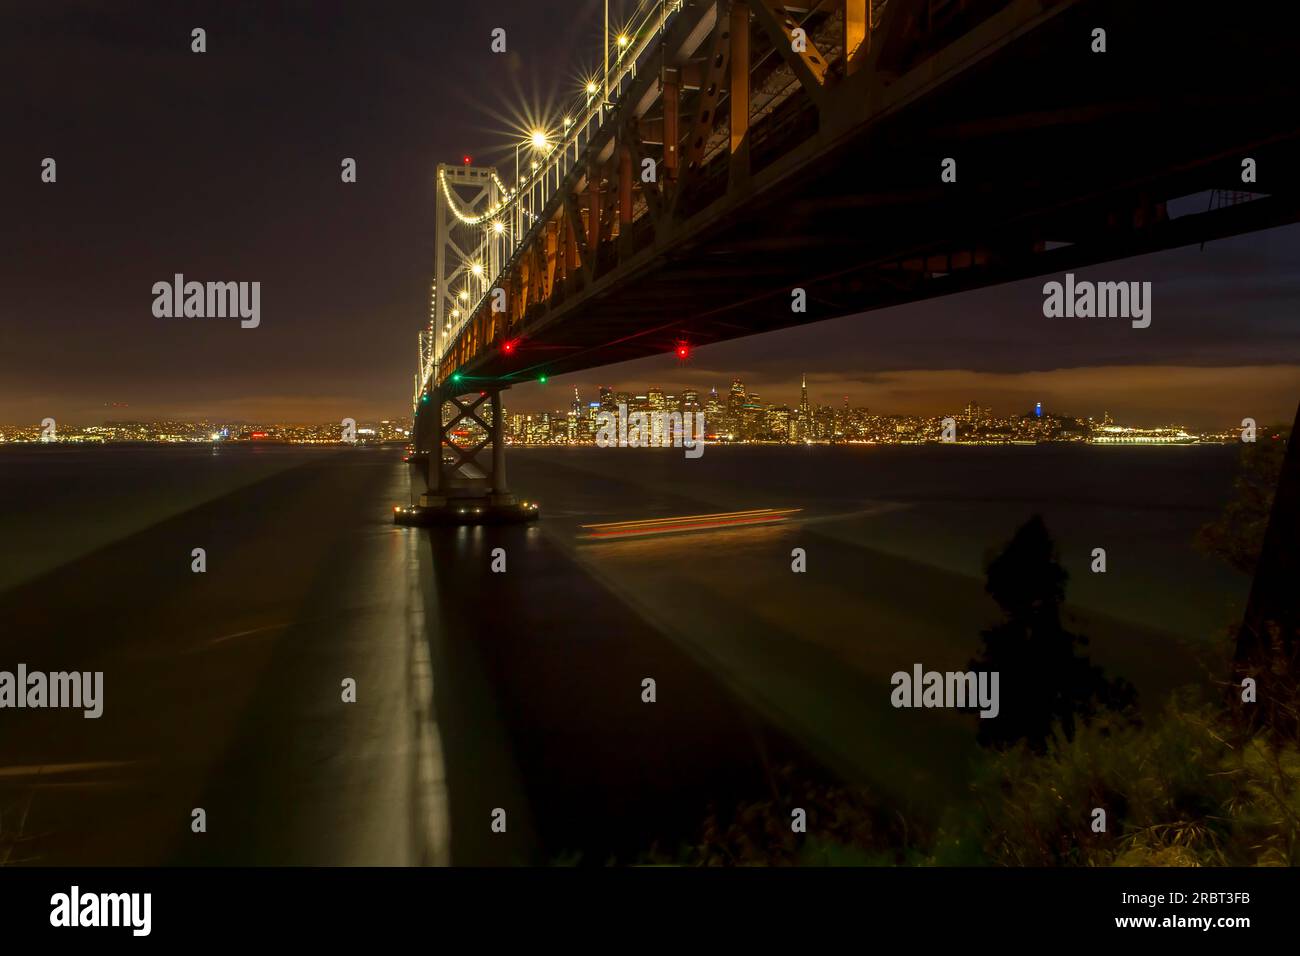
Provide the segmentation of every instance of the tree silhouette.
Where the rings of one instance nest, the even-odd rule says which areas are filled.
[[[979,720],[978,740],[983,746],[1007,747],[1022,739],[1042,753],[1057,723],[1067,738],[1073,738],[1077,718],[1086,720],[1103,708],[1132,711],[1137,693],[1127,681],[1106,679],[1103,670],[1076,652],[1088,639],[1066,629],[1061,620],[1068,574],[1060,564],[1053,541],[1040,515],[1035,515],[1018,530],[1002,552],[988,561],[986,590],[1002,609],[1004,620],[982,632],[983,653],[969,665],[972,671],[999,673],[1000,714],[995,718]]]

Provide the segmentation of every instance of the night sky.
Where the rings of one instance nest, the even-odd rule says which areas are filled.
[[[405,416],[409,410],[418,329],[426,321],[433,252],[434,167],[469,154],[479,163],[501,162],[529,119],[557,118],[599,58],[600,0],[484,0],[480,2],[131,2],[12,2],[6,3],[0,56],[0,423],[169,417],[309,421]],[[798,402],[798,375],[806,370],[814,402],[864,404],[883,412],[947,412],[969,400],[1015,412],[1041,399],[1049,410],[1226,427],[1245,417],[1290,420],[1300,393],[1300,226],[1083,270],[1081,278],[1148,280],[1154,283],[1153,325],[1136,331],[1120,320],[1048,320],[1042,316],[1042,279],[698,349],[684,366],[671,356],[586,372],[508,393],[512,410],[567,407],[575,384],[589,401],[598,382],[633,389],[726,386],[736,375],[767,401]],[[261,327],[244,331],[236,319],[155,319],[151,286],[179,272],[199,281],[261,281]],[[507,29],[510,54],[490,53],[490,32]],[[57,159],[58,183],[40,183],[41,159]],[[344,156],[358,161],[358,184],[339,181]],[[192,28],[206,28],[208,53],[190,53]]]

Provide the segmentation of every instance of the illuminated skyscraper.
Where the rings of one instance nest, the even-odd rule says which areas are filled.
[[[795,440],[807,440],[814,437],[813,433],[811,408],[808,399],[806,373],[803,373],[801,380],[801,397],[793,428]]]
[[[734,411],[738,411],[743,407],[746,402],[746,394],[743,382],[739,379],[734,379],[731,385],[729,400],[728,404],[730,409]]]
[[[710,391],[704,407],[706,423],[706,430],[711,434],[723,434],[728,430],[723,407],[719,399],[716,387],[713,387]]]
[[[768,440],[786,442],[790,441],[793,422],[792,410],[787,406],[774,406],[765,410],[766,433],[764,437]]]

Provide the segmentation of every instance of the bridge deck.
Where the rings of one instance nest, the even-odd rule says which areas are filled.
[[[754,16],[749,95],[761,113],[735,149],[724,117],[711,126],[697,166],[651,186],[628,174],[632,158],[664,150],[650,141],[677,106],[633,91],[606,139],[597,139],[497,283],[510,291],[511,311],[494,315],[487,302],[462,333],[439,374],[510,383],[671,351],[678,339],[699,345],[1296,221],[1300,198],[1281,172],[1296,168],[1300,92],[1288,76],[1300,50],[1295,34],[1273,29],[1263,7],[1211,24],[1174,3],[1030,2],[961,4],[966,14],[927,34],[903,17],[925,6],[900,1],[859,71],[846,70],[841,46],[823,84],[802,81]],[[1166,202],[1203,191],[1247,189],[1267,196],[1171,220]],[[842,27],[830,17],[807,20],[814,44]],[[705,112],[705,74],[699,91],[682,95],[681,113]],[[1248,155],[1258,162],[1259,186],[1242,186],[1240,161]],[[699,57],[661,64],[667,76],[687,76]],[[1106,27],[1108,52],[1090,51],[1092,29]],[[687,9],[672,28],[686,36],[700,11]],[[957,182],[940,182],[941,161],[957,160]],[[791,311],[792,289],[807,291],[807,313]],[[711,102],[715,118],[728,115],[726,97]],[[652,92],[660,77],[646,75],[641,85]]]

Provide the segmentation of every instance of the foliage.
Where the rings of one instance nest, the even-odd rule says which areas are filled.
[[[1057,731],[1040,755],[1025,744],[984,754],[972,785],[972,800],[955,807],[934,831],[891,811],[863,789],[799,781],[791,767],[780,773],[780,798],[744,803],[729,814],[710,813],[697,839],[670,858],[656,855],[650,862],[713,865],[1300,866],[1300,748],[1295,741],[1250,734],[1214,707],[1185,693],[1174,697],[1160,717],[1139,727],[1110,712],[1078,726],[1072,739]],[[808,834],[791,833],[789,808],[802,805],[808,812]],[[1093,832],[1094,808],[1105,809],[1106,832]]]
[[[1107,725],[1114,719],[1107,716],[1079,729],[1072,740],[1057,734],[1042,757],[1022,747],[995,755],[974,787],[979,810],[971,825],[985,834],[984,851],[990,863],[1022,866],[1079,865],[1294,865],[1300,861],[1300,750],[1295,743],[1237,734],[1211,706],[1190,703],[1186,695],[1171,701],[1162,718],[1149,727]],[[1106,833],[1094,833],[1090,826],[1094,807],[1106,810]]]

